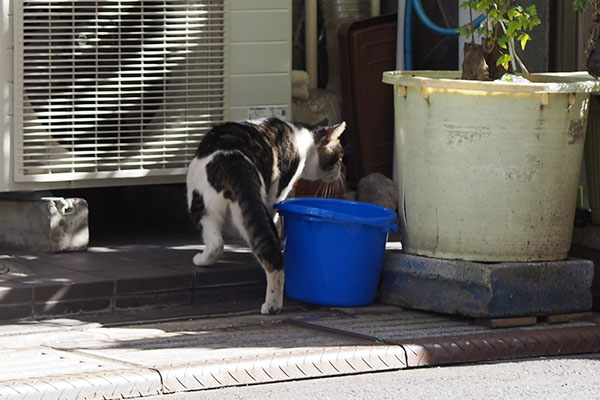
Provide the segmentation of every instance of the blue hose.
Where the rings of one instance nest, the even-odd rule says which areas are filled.
[[[453,37],[459,36],[458,28],[443,28],[438,26],[429,19],[422,6],[421,0],[406,0],[404,20],[404,42],[405,70],[413,70],[412,43],[412,18],[413,10],[425,26],[432,31],[441,35]],[[481,14],[478,18],[473,21],[473,26],[479,26],[485,19],[485,15]]]
[[[404,23],[404,70],[412,70],[413,66],[412,35],[412,24],[413,4],[413,0],[406,0],[405,6]]]

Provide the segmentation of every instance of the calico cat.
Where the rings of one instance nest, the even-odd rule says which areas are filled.
[[[281,311],[283,300],[284,273],[282,252],[275,221],[276,215],[272,205],[287,198],[297,179],[332,181],[340,179],[343,151],[339,138],[345,129],[345,122],[332,126],[313,127],[285,122],[276,118],[224,123],[213,128],[201,141],[187,172],[187,196],[189,211],[196,226],[201,227],[205,248],[192,259],[195,265],[212,265],[222,255],[224,245],[222,232],[226,224],[235,228],[247,242],[266,272],[267,286],[265,301],[260,310],[262,314],[274,314]]]

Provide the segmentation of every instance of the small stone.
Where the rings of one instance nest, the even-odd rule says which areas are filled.
[[[392,210],[397,210],[398,198],[397,186],[395,182],[384,175],[377,172],[369,175],[361,179],[358,184],[357,191],[357,201],[383,206]]]
[[[292,70],[291,76],[292,80],[292,96],[294,99],[309,100],[309,76],[306,71],[298,70]]]

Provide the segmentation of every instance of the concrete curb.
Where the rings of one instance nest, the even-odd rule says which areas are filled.
[[[60,400],[71,399],[75,400],[94,399],[115,399],[157,395],[162,394],[162,384],[160,374],[156,371],[145,369],[125,369],[82,374],[74,374],[36,379],[19,380],[15,381],[0,382],[0,398],[4,400]]]
[[[163,366],[155,369],[137,368],[12,381],[0,382],[0,399],[11,400],[116,399],[159,395],[243,385],[271,383],[310,378],[317,378],[364,373],[487,361],[495,361],[544,356],[568,355],[600,352],[600,326],[523,331],[455,337],[421,339],[387,345],[347,346],[316,348],[303,352],[292,351],[191,364]]]
[[[285,352],[192,364],[163,366],[156,369],[138,368],[104,371],[81,374],[72,374],[40,378],[0,382],[0,399],[11,400],[117,399],[150,396],[188,391],[203,390],[242,385],[277,382],[300,379],[326,377],[380,371],[386,371],[406,368],[406,353],[401,346],[343,346],[331,348],[318,348],[303,352]]]
[[[122,399],[253,384],[261,384],[311,378],[317,378],[364,373],[487,361],[495,361],[544,356],[570,355],[600,352],[600,327],[596,325],[559,327],[546,329],[516,329],[456,336],[395,340],[366,335],[355,329],[339,329],[326,326],[327,321],[314,318],[310,322],[294,325],[310,338],[312,329],[338,338],[338,342],[351,337],[365,344],[334,346],[317,346],[300,349],[279,349],[269,353],[248,354],[244,356],[235,357],[235,352],[230,357],[209,359],[204,362],[193,362],[145,367],[77,350],[71,354],[88,358],[100,364],[120,362],[123,367],[77,374],[69,374],[0,382],[0,399],[7,400]]]
[[[243,358],[216,362],[160,368],[163,378],[165,393],[172,393],[184,391],[210,389],[228,386],[268,383],[300,379],[326,377],[369,372],[394,370],[406,368],[406,353],[401,346],[363,346],[359,347],[345,347],[318,349],[305,352],[296,352],[282,353],[246,359]]]

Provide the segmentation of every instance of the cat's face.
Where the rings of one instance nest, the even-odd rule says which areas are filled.
[[[312,132],[314,141],[314,145],[308,153],[306,164],[302,177],[306,179],[313,180],[333,181],[340,177],[342,166],[343,148],[339,140],[340,135],[344,132],[347,123],[343,122],[332,126],[312,128]]]

